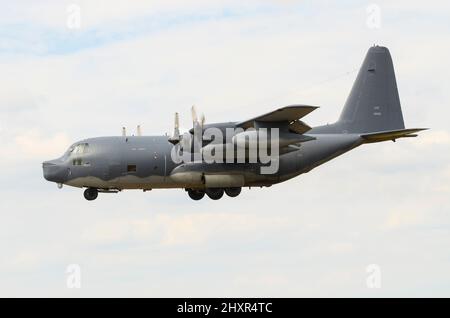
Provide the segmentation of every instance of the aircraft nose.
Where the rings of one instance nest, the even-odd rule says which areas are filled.
[[[42,165],[44,178],[49,181],[60,183],[63,183],[66,179],[67,175],[65,167],[63,167],[62,163],[57,161],[58,160],[52,160],[48,161],[44,161]]]

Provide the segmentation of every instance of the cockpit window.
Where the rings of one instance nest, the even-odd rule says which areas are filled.
[[[85,161],[87,160],[87,156],[82,156],[85,154],[89,153],[89,144],[87,143],[81,143],[73,145],[68,149],[68,150],[65,155],[65,158],[71,160],[73,166],[90,166],[90,165],[89,161]]]
[[[73,152],[74,148],[74,146],[72,146],[67,150],[66,154],[67,156],[71,154]]]
[[[81,154],[85,154],[89,152],[89,144],[87,143],[83,143],[74,146],[69,149],[69,155],[73,154],[77,155]]]

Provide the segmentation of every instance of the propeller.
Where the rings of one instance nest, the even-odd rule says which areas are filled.
[[[200,119],[199,121],[199,119],[195,105],[193,105],[191,109],[191,113],[192,117],[193,127],[190,131],[193,137],[193,142],[194,142],[190,148],[191,148],[193,153],[199,153],[201,148],[203,147],[203,127],[205,122],[205,118],[204,114],[201,114]]]
[[[180,142],[180,138],[179,123],[179,116],[178,112],[175,113],[174,122],[174,131],[173,135],[169,138],[169,142],[170,142],[175,145],[176,144]]]
[[[205,115],[202,113],[200,116],[200,120],[195,106],[194,104],[191,108],[191,113],[193,125],[193,128],[189,132],[193,135],[197,134],[196,138],[201,140],[202,136],[203,127],[205,122]],[[168,139],[171,143],[175,145],[184,140],[184,141],[189,142],[187,141],[191,138],[183,138],[182,134],[180,136],[179,116],[178,112],[175,113],[174,128],[174,132],[172,136]]]
[[[200,116],[200,121],[198,118],[197,111],[195,106],[194,104],[191,108],[191,112],[193,124],[193,125],[195,129],[195,125],[199,124],[202,128],[205,123],[205,116],[203,112]]]
[[[191,108],[191,112],[192,120],[194,125],[199,122],[198,121],[197,113],[195,105],[194,104]]]
[[[205,122],[206,118],[205,120],[205,116],[202,112],[200,119],[202,127],[204,126]]]

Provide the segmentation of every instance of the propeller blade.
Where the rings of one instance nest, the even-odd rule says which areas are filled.
[[[193,123],[197,123],[198,121],[198,119],[196,109],[194,104],[191,108],[191,112],[192,118]]]
[[[200,119],[202,127],[205,123],[205,119],[206,121],[204,113],[202,113]]]
[[[174,126],[174,131],[173,135],[169,138],[169,142],[175,145],[175,144],[179,143],[180,139],[179,122],[179,116],[178,112],[175,113]]]
[[[175,124],[175,129],[179,129],[179,115],[177,111],[175,114],[175,119],[174,126]]]

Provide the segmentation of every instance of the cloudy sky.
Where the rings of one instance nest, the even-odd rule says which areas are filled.
[[[450,82],[449,1],[305,1],[283,0],[239,1],[221,0],[123,1],[116,0],[62,1],[0,0],[0,161],[2,168],[0,183],[0,296],[205,296],[290,297],[313,296],[450,296]],[[86,202],[80,189],[65,187],[61,190],[43,179],[40,162],[61,155],[72,142],[88,137],[120,134],[122,125],[131,131],[140,123],[145,134],[159,134],[172,131],[173,112],[180,112],[183,126],[189,127],[189,107],[194,104],[205,113],[208,122],[243,120],[287,104],[302,103],[322,106],[305,119],[311,126],[336,121],[367,49],[375,43],[389,47],[394,60],[406,127],[432,127],[418,138],[363,146],[302,176],[269,189],[246,189],[237,199],[191,201],[183,190],[128,191],[117,195],[101,195],[95,202]],[[67,270],[74,263],[81,271],[81,288],[67,288]],[[382,288],[369,288],[375,271]]]

